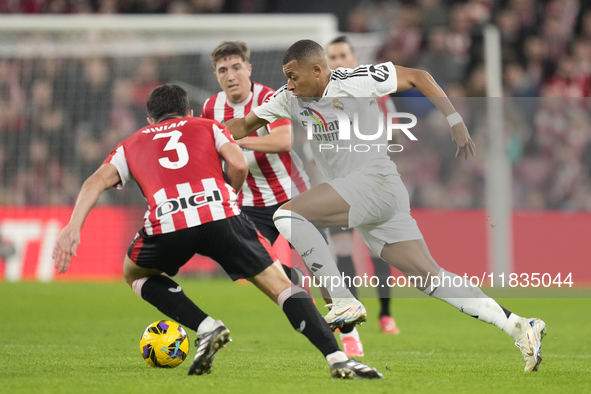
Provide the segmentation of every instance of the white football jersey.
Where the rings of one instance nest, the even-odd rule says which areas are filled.
[[[376,98],[384,96],[397,91],[397,78],[395,66],[390,62],[376,65],[362,65],[354,69],[338,68],[332,71],[330,79],[322,98],[304,98],[296,97],[283,85],[269,100],[253,110],[258,117],[271,123],[279,119],[289,119],[302,125],[308,137],[316,163],[327,181],[345,176],[356,170],[371,173],[393,174],[398,175],[395,164],[391,161],[387,153],[388,142],[384,117],[380,112]],[[348,133],[343,130],[344,125],[339,126],[339,117],[344,120],[343,113],[347,115],[349,122]],[[382,123],[381,137],[377,131]]]

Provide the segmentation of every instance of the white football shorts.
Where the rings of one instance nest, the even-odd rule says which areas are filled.
[[[349,228],[355,228],[371,250],[379,256],[385,244],[395,243],[405,241],[422,239],[423,237],[414,218],[410,214],[409,194],[399,175],[384,171],[384,173],[368,173],[368,171],[356,171],[344,177],[334,179],[328,182],[350,206],[349,217]]]

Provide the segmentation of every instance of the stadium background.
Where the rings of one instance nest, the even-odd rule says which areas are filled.
[[[168,1],[0,0],[2,35],[0,39],[0,263],[0,276],[9,280],[119,279],[125,248],[140,225],[145,202],[136,186],[105,193],[84,227],[79,255],[66,275],[54,277],[50,256],[54,239],[67,220],[81,184],[119,142],[145,124],[144,99],[153,88],[163,83],[178,83],[188,89],[197,114],[205,99],[219,90],[208,55],[222,38],[245,40],[252,47],[253,80],[277,89],[286,82],[281,70],[281,54],[295,39],[273,26],[272,18],[313,23],[313,14],[329,12],[337,16],[335,27],[349,36],[363,64],[390,60],[399,65],[423,68],[431,72],[461,110],[487,94],[482,29],[488,22],[497,26],[501,34],[506,151],[512,167],[513,250],[514,272],[574,272],[573,279],[579,285],[591,282],[589,233],[591,222],[591,4],[579,0],[357,1],[234,1],[214,0]],[[480,155],[466,162],[453,159],[455,149],[449,137],[449,128],[414,91],[394,98],[420,118],[417,134],[421,143],[405,146],[405,151],[394,158],[411,195],[411,206],[435,258],[452,271],[471,274],[490,270],[488,231],[494,231],[494,219],[485,214],[485,159],[489,140],[477,119],[467,119]],[[180,14],[193,14],[217,21],[206,33],[174,28]],[[92,27],[93,23],[108,24],[111,13],[138,17],[131,29],[125,21],[112,19],[121,29],[64,29],[81,17]],[[199,258],[185,269],[185,274],[216,274],[216,266]],[[235,20],[254,17],[248,30],[231,32]],[[290,34],[323,34],[325,45],[329,39],[319,26]],[[43,22],[23,18],[22,14],[44,14]],[[300,154],[314,174],[310,156],[303,148]],[[365,255],[357,255],[356,264],[364,264]],[[9,21],[22,27],[7,29]]]

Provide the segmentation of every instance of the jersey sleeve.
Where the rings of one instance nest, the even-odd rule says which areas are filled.
[[[290,119],[291,115],[291,106],[290,97],[286,86],[284,86],[278,90],[261,105],[252,110],[256,116],[269,122],[272,123],[281,119]]]
[[[378,97],[384,96],[393,93],[397,92],[397,75],[395,66],[390,62],[386,62],[380,64],[368,66],[369,81],[371,82],[372,95]]]
[[[123,145],[120,145],[116,148],[115,148],[103,163],[109,163],[115,166],[119,174],[121,181],[114,186],[118,189],[122,189],[124,185],[133,179],[130,171],[128,166]]]
[[[215,145],[218,152],[224,144],[229,143],[236,143],[231,134],[231,133],[225,126],[218,122],[215,122],[212,126],[214,135]]]

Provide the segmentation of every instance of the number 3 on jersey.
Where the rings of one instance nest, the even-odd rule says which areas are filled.
[[[161,157],[158,161],[162,167],[169,169],[179,169],[185,166],[189,162],[189,157],[187,148],[185,144],[179,141],[182,134],[179,130],[175,130],[166,133],[156,134],[152,140],[169,137],[170,139],[162,151],[167,151],[176,150],[178,161],[172,161],[167,157]]]

